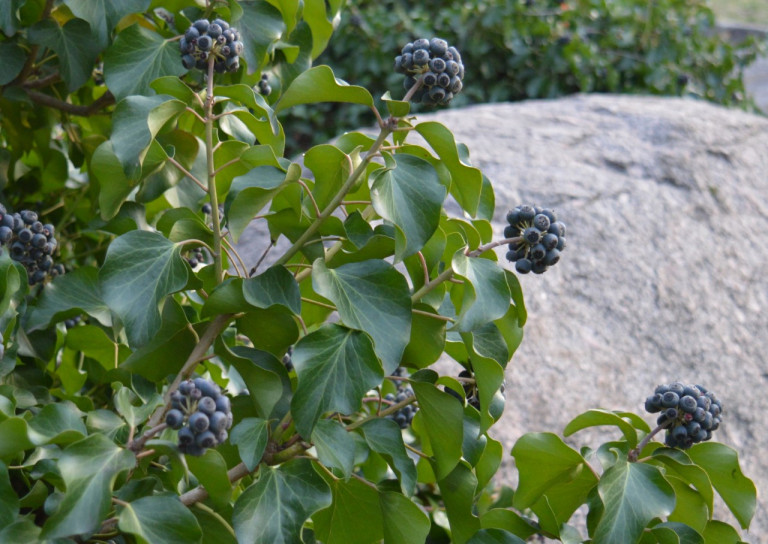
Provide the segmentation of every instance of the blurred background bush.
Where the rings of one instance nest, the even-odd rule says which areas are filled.
[[[706,0],[469,0],[448,3],[440,0],[362,0],[347,3],[333,41],[317,62],[331,65],[338,77],[369,89],[377,97],[389,89],[395,99],[403,96],[402,77],[392,71],[394,58],[405,43],[420,37],[440,36],[460,49],[467,72],[464,90],[454,101],[454,105],[557,97],[579,92],[634,93],[699,97],[716,103],[754,109],[744,89],[743,71],[763,47],[752,38],[738,44],[729,43],[715,31],[715,17]],[[371,112],[358,106],[329,104],[323,109],[312,107],[287,120],[286,132],[298,152],[347,130],[374,123]],[[749,5],[734,13],[734,5],[754,0],[725,0],[722,7],[737,16],[749,13]],[[415,111],[430,111],[428,106],[416,106]]]

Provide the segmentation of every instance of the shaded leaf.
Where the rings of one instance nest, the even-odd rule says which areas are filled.
[[[380,383],[383,376],[380,363],[374,352],[370,339],[366,334],[334,324],[328,324],[302,338],[295,346],[292,359],[298,378],[298,384],[291,405],[298,432],[304,437],[310,437],[315,423],[325,412],[332,411],[348,414],[360,409],[362,396],[370,389]]]
[[[188,277],[187,267],[180,255],[180,248],[159,234],[146,231],[131,231],[115,239],[109,246],[104,263],[99,274],[104,300],[113,312],[118,315],[126,331],[130,344],[137,347],[147,343],[158,329],[161,323],[159,308],[166,296],[185,287]]]
[[[477,481],[471,470],[465,463],[461,462],[444,478],[438,480],[451,530],[451,543],[464,544],[480,529],[479,519],[473,514],[474,496],[476,491]]]
[[[390,221],[397,227],[395,242],[395,256],[398,261],[419,251],[432,236],[438,227],[446,189],[440,184],[437,174],[431,164],[424,160],[409,154],[394,154],[395,167],[377,171],[371,190],[372,205],[380,216]]]
[[[15,79],[21,71],[25,63],[26,53],[20,46],[15,43],[8,42],[0,43],[0,85],[6,85]]]
[[[143,497],[131,502],[120,511],[118,518],[118,525],[121,530],[134,535],[140,544],[169,543],[200,543],[202,538],[202,531],[197,521],[189,509],[181,503],[177,496],[171,495],[156,495]]]
[[[481,258],[472,258],[465,255],[463,251],[459,249],[454,255],[452,262],[453,269],[456,274],[466,280],[463,290],[459,318],[456,328],[462,332],[468,332],[480,327],[491,321],[501,318],[508,312],[510,295],[505,276],[503,271],[495,262]]]
[[[412,501],[403,495],[393,492],[380,492],[379,497],[381,510],[383,518],[383,527],[384,541],[388,544],[413,544],[425,542],[430,530],[430,521],[428,516]]]
[[[321,419],[316,424],[312,432],[311,440],[317,451],[317,457],[324,465],[341,470],[347,480],[351,475],[355,459],[355,444],[353,438],[344,427],[335,420]]]
[[[277,467],[261,467],[259,479],[241,494],[235,502],[232,520],[239,542],[262,542],[274,544],[293,544],[301,541],[301,529],[305,521],[315,512],[331,504],[331,492],[327,484],[314,470],[310,461],[305,459],[293,459]]]
[[[409,496],[413,494],[416,486],[417,472],[413,461],[409,456],[404,445],[401,428],[392,420],[383,418],[374,418],[360,427],[366,442],[371,449],[381,455],[387,462],[398,477],[403,493]]]
[[[20,504],[16,493],[11,484],[7,467],[4,463],[0,462],[0,527],[6,527],[15,521],[20,509]]]
[[[468,544],[523,544],[526,542],[517,536],[509,532],[499,529],[480,529],[468,542]]]
[[[88,434],[82,419],[83,414],[75,405],[69,402],[60,402],[46,405],[36,416],[29,421],[29,428],[28,435],[33,444],[40,445],[52,443],[59,444],[67,444],[82,439]]]
[[[60,72],[70,92],[74,91],[84,84],[90,77],[93,69],[93,64],[100,50],[99,44],[92,39],[90,25],[82,19],[71,19],[61,27],[54,19],[46,19],[37,23],[28,30],[30,42],[42,45],[51,49],[57,54]]]
[[[276,195],[285,184],[298,178],[299,170],[293,168],[289,169],[289,174],[272,166],[259,166],[240,176],[234,178],[226,201],[228,223],[236,241],[250,223],[255,215]]]
[[[413,380],[411,384],[417,398],[420,409],[417,416],[424,420],[424,428],[429,440],[437,468],[436,473],[438,480],[444,478],[454,470],[462,455],[463,431],[463,408],[461,402],[456,398],[449,394],[439,390],[434,384],[417,381],[418,375],[411,375]]]
[[[190,471],[207,491],[210,500],[216,508],[222,508],[229,504],[232,493],[232,484],[229,480],[227,473],[227,466],[226,462],[220,453],[214,449],[207,449],[202,456],[187,455],[186,461]]]
[[[283,306],[295,314],[301,314],[301,296],[298,284],[292,274],[285,268],[281,266],[274,266],[257,276],[244,280],[242,285],[244,300],[255,307],[265,309],[275,305]]]
[[[245,418],[231,429],[229,441],[237,446],[241,459],[249,471],[253,471],[258,466],[265,451],[269,437],[269,421],[264,419],[256,418]]]
[[[245,46],[243,54],[246,60],[249,74],[260,70],[267,60],[267,54],[273,45],[282,35],[286,29],[281,13],[271,5],[266,2],[240,2],[243,12],[237,27],[241,34]]]
[[[378,490],[356,479],[351,479],[347,481],[335,480],[330,482],[333,500],[329,507],[313,515],[315,531],[324,544],[371,544],[375,542],[380,542],[383,537],[383,523]]]
[[[135,456],[129,451],[119,447],[103,435],[95,434],[71,445],[62,452],[58,465],[66,485],[66,492],[57,510],[45,523],[42,536],[49,539],[94,532],[100,525],[107,515],[111,506],[111,497],[112,487],[118,474],[135,466]]]
[[[69,7],[74,15],[87,21],[97,38],[97,43],[100,49],[105,48],[109,42],[111,32],[123,17],[132,13],[144,12],[149,6],[151,0],[123,0],[116,2],[109,0],[64,0],[65,4]]]
[[[346,264],[334,269],[328,269],[321,258],[313,263],[312,284],[316,292],[334,302],[344,325],[365,331],[373,338],[376,353],[381,359],[384,370],[388,375],[398,367],[404,350],[410,338],[411,314],[411,303],[408,285],[404,276],[388,263],[382,260],[372,260]]]

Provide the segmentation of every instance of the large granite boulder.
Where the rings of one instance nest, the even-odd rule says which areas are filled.
[[[494,432],[509,451],[519,435],[529,431],[560,431],[573,416],[592,407],[643,412],[643,401],[658,384],[677,380],[700,383],[716,391],[725,406],[724,423],[715,438],[739,450],[744,471],[764,490],[768,484],[768,348],[768,142],[768,119],[692,100],[633,96],[587,95],[557,100],[491,105],[444,111],[428,116],[448,126],[469,147],[472,160],[494,183],[497,203],[496,228],[501,234],[507,209],[523,202],[555,208],[568,226],[568,246],[560,263],[543,275],[521,277],[529,312],[524,341],[507,368],[507,410]],[[768,543],[768,517],[761,499],[748,541]],[[593,444],[598,435],[584,431],[567,439],[572,445]],[[499,474],[504,480],[515,481],[512,457],[507,456]],[[656,418],[644,414],[650,424]]]

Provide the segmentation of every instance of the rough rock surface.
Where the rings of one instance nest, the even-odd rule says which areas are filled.
[[[500,234],[507,209],[523,202],[555,208],[568,226],[568,246],[560,263],[542,276],[523,276],[522,282],[529,312],[523,343],[506,370],[508,410],[493,431],[509,451],[519,435],[530,430],[560,432],[570,418],[589,408],[623,409],[643,414],[643,402],[657,384],[677,380],[700,383],[714,390],[725,404],[725,417],[716,439],[739,450],[744,473],[755,481],[759,492],[768,489],[768,428],[765,423],[768,412],[768,284],[768,173],[768,119],[692,100],[630,96],[587,95],[557,100],[480,106],[419,117],[436,119],[449,127],[470,149],[472,160],[494,183],[497,203],[496,226]],[[762,497],[747,541],[768,543],[766,503]],[[595,444],[595,434],[583,431],[567,439],[573,445]],[[508,480],[515,480],[512,459],[507,455],[499,475]],[[650,424],[656,418],[644,414]]]

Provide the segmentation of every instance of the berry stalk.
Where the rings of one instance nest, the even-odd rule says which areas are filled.
[[[222,282],[224,278],[223,270],[222,237],[218,204],[218,198],[215,179],[216,175],[213,150],[213,134],[215,118],[213,114],[214,96],[214,72],[215,56],[211,54],[208,58],[207,75],[207,95],[205,105],[205,122],[206,156],[208,179],[207,187],[211,206],[211,214],[213,234],[213,253],[215,269],[215,275],[218,283]]]

